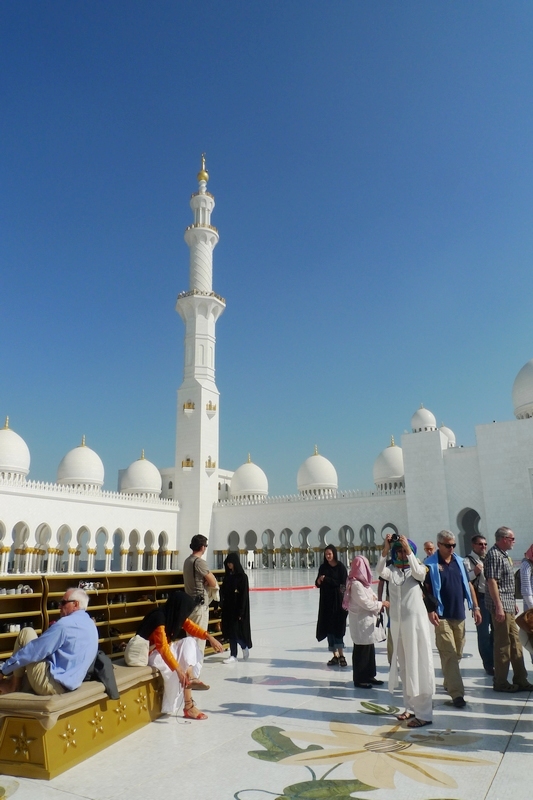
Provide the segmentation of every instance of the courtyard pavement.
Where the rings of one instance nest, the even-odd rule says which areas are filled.
[[[474,624],[468,619],[465,653],[462,664],[468,706],[460,710],[453,708],[443,690],[438,654],[434,651],[438,690],[434,698],[434,724],[414,732],[397,723],[393,710],[401,708],[401,695],[390,696],[386,685],[370,690],[354,689],[350,668],[327,668],[328,651],[314,639],[319,593],[312,586],[316,571],[257,571],[250,573],[253,646],[249,660],[226,665],[219,654],[208,657],[201,676],[212,688],[195,696],[198,704],[210,717],[204,722],[187,721],[180,717],[157,721],[49,782],[0,777],[0,784],[18,800],[150,800],[164,796],[184,800],[269,800],[318,800],[322,798],[390,800],[525,800],[532,796],[533,754],[532,704],[530,694],[503,695],[494,693],[478,656]],[[386,680],[388,670],[385,647],[377,647],[378,676]],[[531,678],[533,671],[528,654],[526,659]],[[348,652],[352,651],[348,633],[346,643]]]

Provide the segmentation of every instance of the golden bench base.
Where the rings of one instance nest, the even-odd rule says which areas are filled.
[[[123,692],[119,700],[101,699],[59,718],[56,724],[46,731],[37,719],[8,716],[0,720],[0,774],[29,778],[51,779],[63,772],[158,718],[161,712],[161,679],[156,676]]]

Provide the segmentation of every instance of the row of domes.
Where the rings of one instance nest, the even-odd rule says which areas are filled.
[[[102,487],[104,480],[104,467],[99,455],[86,445],[84,436],[81,445],[68,452],[59,464],[56,482],[60,485]],[[299,493],[328,492],[338,490],[338,480],[336,471],[332,463],[319,454],[315,447],[315,453],[303,462],[297,474],[297,484]],[[30,468],[30,452],[24,440],[9,428],[9,417],[0,431],[0,474],[26,477]],[[145,458],[143,450],[142,456],[121,473],[119,490],[128,494],[160,494],[162,483],[160,473],[156,466]],[[391,440],[391,444],[381,452],[374,463],[373,472],[374,483],[379,487],[401,485],[404,474],[402,449]],[[262,469],[249,460],[233,473],[230,490],[232,496],[266,496],[268,492],[268,480]],[[533,358],[523,366],[515,379],[512,392],[514,412],[517,419],[533,417]],[[422,405],[411,417],[411,428],[414,433],[437,431],[436,417]],[[456,445],[455,433],[443,424],[439,429],[446,436],[448,448]]]
[[[101,488],[104,482],[104,465],[96,452],[87,446],[83,436],[81,445],[70,450],[60,462],[57,472],[57,484],[67,486],[81,486],[95,488]],[[4,428],[0,430],[0,472],[9,475],[24,477],[30,472],[30,452],[24,440],[15,432],[9,428],[9,419],[7,417]],[[119,491],[128,494],[160,494],[162,485],[161,475],[156,466],[145,458],[143,450],[141,457],[121,473]]]
[[[297,472],[297,489],[300,494],[327,493],[336,491],[338,487],[337,473],[332,463],[319,453],[315,446],[315,453],[304,461]],[[392,436],[390,445],[382,451],[374,462],[373,477],[376,487],[384,489],[396,489],[404,486],[404,469],[402,448],[396,445]],[[251,461],[248,455],[248,461],[236,470],[231,478],[230,491],[232,497],[260,497],[268,495],[268,479],[263,470]],[[436,420],[432,412],[422,406],[412,416],[411,423],[413,433],[437,430]],[[438,429],[444,434],[443,447],[455,447],[456,437],[452,430],[443,425]]]
[[[306,459],[300,467],[297,474],[297,481],[298,491],[304,494],[310,492],[319,491],[323,492],[334,491],[338,488],[338,480],[336,471],[332,463],[320,454],[315,445],[315,451],[313,455]],[[242,465],[234,472],[231,481],[230,490],[232,497],[260,497],[268,495],[268,481],[266,475],[262,469],[252,462],[249,454],[247,462]]]

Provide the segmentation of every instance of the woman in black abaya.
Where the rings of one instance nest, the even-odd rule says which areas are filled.
[[[347,569],[338,559],[336,547],[329,544],[324,551],[324,560],[320,567],[315,584],[320,590],[319,608],[316,635],[318,642],[327,638],[329,649],[333,655],[327,666],[337,666],[346,667],[347,663],[344,654],[344,638],[346,627],[347,611],[342,608],[343,594],[347,579]]]
[[[242,647],[243,659],[247,660],[249,656],[249,650],[252,646],[250,621],[249,590],[248,578],[236,553],[229,553],[224,562],[225,574],[220,590],[222,631],[224,638],[230,642],[230,655],[223,663],[232,663],[237,660],[238,644]]]

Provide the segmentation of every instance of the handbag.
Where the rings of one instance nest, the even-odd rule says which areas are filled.
[[[387,638],[387,633],[384,622],[384,616],[383,611],[380,611],[378,615],[376,620],[375,633],[375,641],[378,643],[385,641]]]
[[[136,634],[128,642],[124,654],[124,659],[127,666],[147,666],[149,657],[149,641]]]

